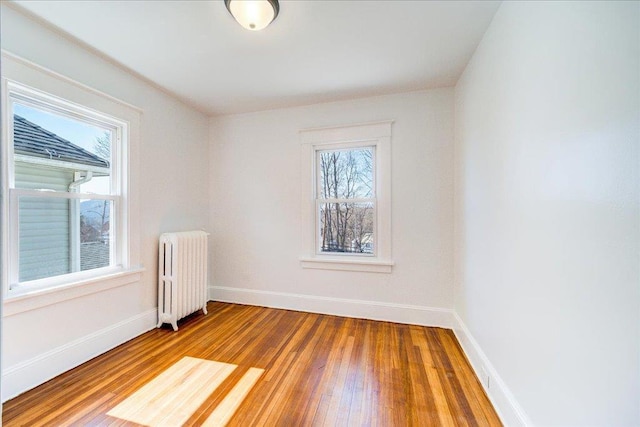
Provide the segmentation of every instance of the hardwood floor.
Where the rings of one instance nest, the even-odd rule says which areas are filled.
[[[208,305],[209,315],[195,314],[182,321],[178,332],[163,328],[150,331],[4,404],[2,422],[4,426],[69,425],[131,426],[140,425],[218,425],[241,426],[452,426],[456,425],[485,426],[502,425],[450,330],[213,302]]]

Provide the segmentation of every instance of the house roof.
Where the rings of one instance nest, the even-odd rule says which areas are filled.
[[[97,156],[61,137],[41,127],[18,115],[14,114],[14,152],[19,154],[86,165],[102,167],[109,167],[109,162]]]

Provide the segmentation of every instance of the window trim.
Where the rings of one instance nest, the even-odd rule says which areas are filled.
[[[6,317],[73,299],[114,288],[138,282],[140,279],[145,269],[141,267],[134,267],[124,270],[110,271],[98,276],[71,281],[59,286],[36,289],[23,289],[15,293],[9,298],[4,300],[3,311],[3,317]]]
[[[2,204],[1,208],[2,246],[2,292],[4,299],[3,317],[131,283],[138,283],[144,270],[140,263],[139,204],[137,191],[139,151],[138,143],[140,132],[141,109],[69,78],[2,50],[3,65],[2,88],[2,154]],[[12,159],[7,159],[9,132],[13,133],[13,120],[8,117],[9,89],[13,84],[62,102],[81,111],[90,111],[99,122],[115,122],[124,124],[121,139],[120,164],[122,168],[119,197],[126,202],[126,213],[123,209],[119,221],[121,246],[120,265],[96,269],[96,275],[86,276],[81,272],[51,277],[57,284],[44,288],[20,288],[9,291],[9,258],[11,250],[9,243],[9,233],[11,225],[9,220],[10,198],[8,181],[13,175]],[[96,198],[110,198],[112,195],[91,195]],[[58,280],[61,276],[67,280]]]
[[[302,254],[299,259],[302,268],[385,273],[391,273],[394,264],[391,255],[391,131],[393,120],[334,127],[308,129],[300,131],[302,183],[307,182],[302,188]],[[374,172],[376,215],[374,223],[374,254],[343,254],[320,252],[317,240],[319,232],[319,222],[317,216],[317,151],[347,149],[374,146],[375,171]]]

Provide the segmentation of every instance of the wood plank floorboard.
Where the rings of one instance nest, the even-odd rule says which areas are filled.
[[[184,426],[219,425],[246,426],[501,426],[500,422],[451,330],[214,302],[209,302],[207,316],[200,312],[183,319],[176,333],[168,326],[148,332],[3,404],[2,422],[3,426],[141,426],[130,420],[117,418],[108,414],[140,413],[161,406],[154,396],[166,396],[171,390],[152,390],[144,387],[165,372],[172,376],[172,383],[195,380],[184,368],[185,358],[196,364],[198,359],[235,365],[235,369],[223,378],[209,380],[205,372],[202,381],[216,381],[215,389],[187,405],[168,404],[173,413],[162,414],[162,409],[156,409],[152,419],[159,425],[170,425],[172,419],[180,419]],[[134,392],[150,390],[147,398]],[[136,408],[141,402],[155,406]],[[215,388],[201,384],[202,391]],[[121,404],[126,411],[113,410]]]

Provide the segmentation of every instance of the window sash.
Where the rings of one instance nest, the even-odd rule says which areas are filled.
[[[121,183],[120,168],[121,153],[119,151],[122,144],[122,134],[125,124],[120,122],[116,119],[105,115],[97,111],[84,107],[34,89],[12,82],[7,83],[7,107],[5,115],[8,129],[7,154],[8,159],[9,177],[8,188],[15,188],[15,163],[13,118],[14,104],[18,104],[104,129],[110,131],[113,136],[110,149],[110,194],[120,194]],[[90,170],[94,167],[88,166],[86,170]]]
[[[330,255],[350,257],[377,257],[378,252],[377,237],[377,198],[371,198],[369,199],[316,199],[315,208],[315,241],[316,255]],[[337,203],[351,203],[356,204],[367,203],[371,203],[373,207],[373,231],[372,235],[373,253],[344,252],[340,252],[322,251],[321,233],[322,223],[320,212],[321,205],[326,204],[334,204]]]
[[[354,198],[351,200],[365,200],[377,197],[377,171],[376,144],[372,144],[370,140],[362,143],[349,143],[345,146],[327,148],[322,146],[315,147],[314,152],[314,199],[322,199],[322,184],[321,176],[322,174],[320,170],[321,166],[321,162],[320,158],[323,153],[342,152],[354,151],[366,149],[371,149],[372,153],[372,157],[371,198]],[[333,200],[341,200],[339,199],[330,199]]]
[[[40,289],[51,287],[71,281],[107,274],[123,267],[121,215],[122,215],[122,196],[87,193],[73,193],[19,189],[9,189],[9,240],[10,244],[9,253],[9,290],[14,290],[19,288]],[[26,281],[19,281],[20,269],[20,197],[66,200],[105,200],[111,203],[109,220],[110,260],[109,266],[57,275]],[[78,244],[81,238],[78,234]]]

